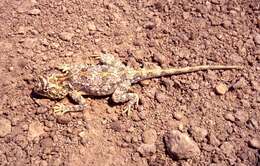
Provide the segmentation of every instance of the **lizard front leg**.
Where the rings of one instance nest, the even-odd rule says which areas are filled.
[[[78,104],[76,105],[70,106],[66,106],[62,104],[59,103],[55,105],[53,109],[54,109],[54,112],[60,115],[62,115],[68,112],[74,112],[83,111],[86,107],[85,103],[85,99],[83,98],[81,93],[77,91],[73,91],[68,94],[72,100],[76,103]]]
[[[139,102],[139,98],[138,94],[134,93],[130,93],[128,92],[129,88],[131,85],[130,81],[124,81],[123,83],[119,84],[117,88],[112,95],[112,100],[116,103],[122,103],[127,102],[126,107],[124,111],[125,112],[129,115],[131,111],[133,106]]]

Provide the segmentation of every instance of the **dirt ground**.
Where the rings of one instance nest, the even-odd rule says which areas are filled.
[[[186,166],[200,165],[221,166],[225,165],[246,166],[260,165],[260,110],[259,86],[260,34],[260,2],[256,0],[180,0],[116,0],[106,0],[0,0],[0,121],[0,165],[93,165],[97,166],[124,165],[156,165]],[[69,113],[59,117],[50,109],[57,101],[32,97],[33,80],[41,72],[62,63],[97,63],[91,56],[102,53],[111,53],[128,65],[137,68],[148,66],[179,67],[207,64],[243,65],[244,70],[208,71],[147,80],[133,86],[132,90],[140,95],[141,100],[139,105],[129,117],[122,113],[125,104],[111,105],[109,98],[86,98],[90,108],[83,112]],[[67,98],[62,103],[71,104]]]

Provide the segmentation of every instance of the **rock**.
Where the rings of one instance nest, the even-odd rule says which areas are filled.
[[[0,52],[8,52],[12,50],[13,50],[13,44],[7,41],[0,41]]]
[[[122,131],[122,127],[123,128],[120,122],[118,121],[117,121],[110,123],[110,125],[111,129],[117,132],[118,132]]]
[[[217,26],[222,24],[222,19],[218,17],[214,16],[212,16],[211,15],[210,20],[212,26]]]
[[[256,91],[260,92],[260,84],[256,81],[251,81],[251,83],[253,87]]]
[[[249,141],[249,146],[253,148],[260,149],[260,139],[258,138],[254,138]]]
[[[158,102],[161,103],[165,102],[168,98],[168,96],[161,92],[157,91],[155,94],[155,97]]]
[[[239,55],[235,54],[231,54],[229,57],[230,60],[235,63],[240,63],[244,61],[242,57]]]
[[[22,13],[27,11],[32,7],[37,4],[36,0],[24,0],[20,2],[22,3],[18,6],[17,11],[17,12]]]
[[[191,134],[194,139],[195,140],[199,142],[203,141],[204,138],[208,135],[208,131],[206,129],[198,127],[192,127],[190,130]]]
[[[250,127],[250,128],[254,129],[252,128],[258,129],[259,127],[257,120],[253,118],[250,118],[247,122],[247,123]]]
[[[30,26],[20,26],[17,31],[18,34],[22,34],[22,35],[27,33],[28,31],[32,29],[32,27]]]
[[[131,117],[133,121],[137,122],[141,120],[141,119],[136,111],[133,111]]]
[[[254,37],[255,44],[260,45],[260,34],[256,34]]]
[[[239,89],[243,88],[247,86],[247,80],[246,82],[245,78],[241,77],[243,78],[240,78],[237,82],[232,85],[232,88],[237,89]]]
[[[24,48],[26,48],[30,49],[34,48],[38,40],[37,38],[26,38],[23,43]]]
[[[7,119],[0,117],[0,137],[4,137],[8,134],[11,133],[11,121]]]
[[[232,113],[226,113],[224,116],[225,119],[229,121],[234,122],[235,120],[235,118]]]
[[[44,127],[43,124],[37,121],[32,122],[29,126],[28,135],[28,139],[31,140],[35,139],[36,138],[45,133],[44,131]]]
[[[156,23],[151,21],[150,21],[148,22],[144,25],[145,30],[146,29],[149,29],[150,30],[156,27]]]
[[[40,9],[31,9],[33,10],[29,10],[28,13],[28,14],[33,15],[38,15],[42,12],[41,11]]]
[[[65,32],[61,32],[59,35],[60,39],[66,41],[71,41],[71,40],[74,35],[73,33]]]
[[[156,53],[153,55],[153,59],[154,61],[159,63],[160,65],[165,64],[166,64],[166,57],[160,54]]]
[[[173,159],[187,159],[192,158],[200,154],[200,150],[197,144],[186,134],[184,134],[176,130],[173,130],[165,134],[164,138],[167,150]]]
[[[226,84],[222,83],[218,84],[220,85],[217,85],[215,89],[216,89],[217,94],[222,95],[224,95],[228,90],[228,88]]]
[[[234,147],[230,142],[224,142],[220,147],[220,148],[224,154],[227,154],[225,155],[229,156],[233,153]]]
[[[175,112],[174,111],[173,116],[176,120],[180,120],[183,119],[184,116],[182,112]]]
[[[208,138],[209,144],[216,146],[219,146],[220,144],[220,142],[214,134],[209,134]]]
[[[244,111],[240,110],[242,111],[237,111],[235,114],[235,120],[240,121],[238,122],[245,123],[247,120],[248,122],[249,116],[248,112]]]
[[[143,135],[143,142],[146,144],[154,144],[156,142],[157,138],[157,134],[156,130],[152,129],[149,129],[144,131],[142,137]]]
[[[156,146],[153,144],[141,144],[139,148],[136,150],[143,156],[149,156],[155,153],[156,151]]]
[[[87,25],[87,29],[90,31],[96,31],[96,27],[94,23],[95,22],[89,22]]]

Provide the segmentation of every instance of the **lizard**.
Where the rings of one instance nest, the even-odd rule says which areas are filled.
[[[55,100],[59,100],[69,96],[77,105],[68,106],[58,103],[53,107],[54,112],[61,115],[68,112],[82,111],[87,107],[84,96],[112,96],[112,101],[116,103],[126,103],[124,111],[129,113],[135,105],[138,105],[139,97],[136,93],[128,92],[131,85],[143,80],[153,78],[186,73],[208,70],[242,69],[242,66],[222,65],[205,65],[189,67],[175,68],[165,68],[167,69],[160,68],[148,69],[144,68],[136,69],[127,66],[121,62],[119,58],[117,58],[110,54],[101,54],[98,58],[100,63],[95,65],[87,64],[80,64],[76,65],[64,64],[57,67],[57,68],[60,73],[53,73],[39,76],[36,80],[36,83],[33,90],[36,94]]]

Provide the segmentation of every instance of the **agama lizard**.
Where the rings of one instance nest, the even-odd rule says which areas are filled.
[[[122,103],[127,102],[125,111],[129,112],[135,104],[138,104],[139,99],[138,94],[128,92],[131,85],[142,80],[158,77],[187,73],[205,70],[214,70],[237,69],[241,69],[241,66],[225,66],[221,65],[215,66],[199,66],[179,68],[157,69],[146,69],[144,68],[137,70],[124,65],[120,60],[109,54],[102,54],[99,58],[101,63],[97,65],[62,65],[57,68],[62,72],[60,74],[51,74],[44,76],[40,76],[37,80],[34,90],[37,94],[44,96],[51,99],[61,99],[69,96],[78,105],[69,106],[65,106],[62,104],[57,104],[54,108],[55,113],[63,114],[67,112],[76,111],[81,111],[86,108],[84,96],[103,96],[112,95],[112,100],[116,103]]]

